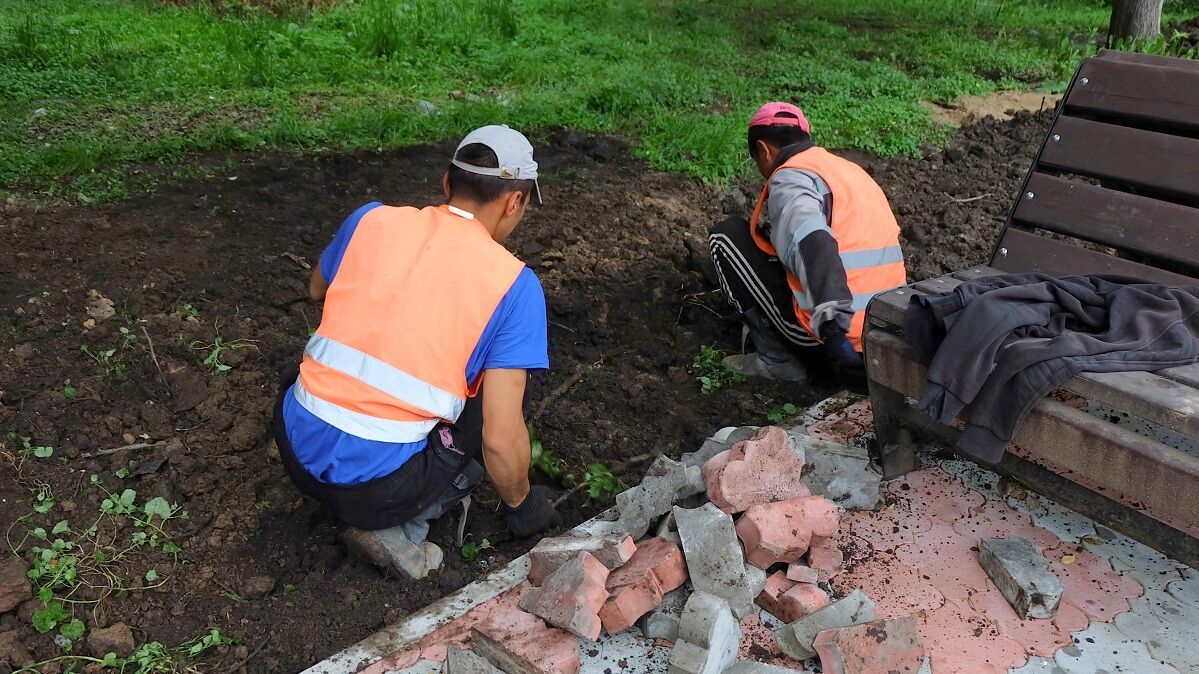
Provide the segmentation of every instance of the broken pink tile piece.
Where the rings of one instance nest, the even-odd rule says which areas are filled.
[[[793,622],[782,615],[787,613],[781,603],[783,595],[798,584],[786,578],[785,572],[778,571],[767,577],[766,583],[762,591],[755,600],[756,604],[768,613],[785,622]]]
[[[1058,546],[1061,542],[1052,532],[1034,525],[1029,515],[1013,509],[1004,502],[988,501],[970,515],[953,523],[952,527],[954,531],[965,538],[977,541],[986,538],[1004,538],[1016,536],[1029,540],[1038,551]]]
[[[486,646],[491,650],[501,652],[523,672],[531,671],[540,674],[577,674],[580,668],[580,650],[578,640],[568,632],[558,629],[546,628],[515,632],[500,629],[481,623],[472,630],[472,649],[477,651]],[[515,667],[506,671],[518,671]]]
[[[798,583],[803,583],[814,584],[818,582],[819,578],[817,570],[804,564],[798,563],[793,563],[788,566],[786,573],[787,579]]]
[[[760,429],[750,438],[715,456],[703,465],[702,472],[709,499],[724,512],[731,514],[741,512],[754,505],[809,496],[811,491],[799,479],[804,463],[791,449],[787,433],[778,427],[768,426]]]
[[[382,674],[408,668],[415,664],[422,656],[422,651],[418,648],[410,648],[384,657],[362,670],[360,674]]]
[[[856,438],[862,436],[865,432],[865,427],[845,417],[843,411],[811,425],[807,429],[810,436],[817,439],[844,445],[848,445]]]
[[[948,474],[938,468],[925,468],[908,474],[901,478],[891,482],[887,487],[887,492],[899,500],[909,502],[912,513],[925,517],[935,524],[951,524],[959,519],[969,516],[974,509],[982,506],[986,499],[983,495],[965,486],[959,478]]]
[[[1109,622],[1118,614],[1130,610],[1128,599],[1143,595],[1143,588],[1136,580],[1115,571],[1107,558],[1101,557],[1078,545],[1065,543],[1043,553],[1050,562],[1049,570],[1060,579],[1064,587],[1062,603],[1070,603],[1092,619]]]
[[[863,398],[846,407],[842,411],[847,419],[868,429],[873,428],[873,414],[871,404],[869,398]]]
[[[828,537],[836,533],[838,521],[836,506],[830,501],[817,495],[803,498],[756,505],[749,508],[736,524],[736,530],[745,547],[747,561],[763,570],[778,562],[792,563],[807,551],[812,535]]]
[[[680,547],[662,538],[652,538],[640,544],[627,564],[611,572],[607,581],[608,598],[599,612],[603,627],[608,633],[616,633],[629,628],[642,616],[661,605],[664,594],[681,586],[687,580],[687,570]]]
[[[1017,641],[1000,633],[994,621],[952,601],[946,601],[941,608],[930,611],[922,611],[919,615],[919,632],[923,638],[926,650],[932,661],[932,670],[937,674],[1006,674],[1009,668],[1019,667],[1026,663],[1027,655],[1024,649]]]
[[[940,608],[944,603],[944,597],[929,583],[921,578],[917,570],[900,562],[893,553],[876,551],[872,557],[855,565],[845,573],[829,581],[837,595],[847,594],[858,588],[875,602],[875,615],[880,618],[889,618]]]
[[[827,605],[829,601],[828,595],[816,585],[797,583],[786,578],[785,572],[777,571],[769,577],[763,590],[754,602],[767,612],[786,623],[791,623]]]
[[[512,589],[487,602],[476,607],[457,619],[425,636],[415,646],[420,649],[422,659],[440,661],[445,659],[448,645],[453,644],[464,645],[469,639],[471,628],[483,621],[515,632],[524,629],[545,629],[544,623],[536,617],[520,609],[517,605],[524,593],[531,589],[527,583],[521,583]],[[389,671],[385,668],[375,673]]]
[[[638,548],[629,534],[607,534],[585,537],[568,535],[541,539],[528,553],[530,565],[529,582],[535,586],[540,586],[546,578],[561,566],[571,561],[581,552],[589,552],[610,570],[618,568],[627,563]]]
[[[814,535],[810,539],[808,554],[808,565],[817,570],[819,581],[826,582],[843,570],[845,561],[844,552],[840,549],[837,537],[830,537]]]
[[[968,602],[971,609],[995,622],[1000,634],[1016,641],[1029,653],[1051,659],[1058,649],[1073,644],[1072,633],[1085,629],[1090,621],[1079,609],[1065,602],[1061,603],[1054,619],[1021,619],[992,582],[986,590],[972,594]]]
[[[884,620],[878,620],[842,628],[822,631],[816,636],[813,646],[820,658],[822,670],[825,674],[916,674],[922,666],[925,650],[917,628],[919,623],[913,615]]]
[[[588,552],[580,552],[574,560],[562,566],[547,577],[541,587],[532,589],[521,598],[518,607],[547,621],[552,625],[565,629],[581,637],[594,641],[598,639],[601,629],[601,622],[598,614],[609,595],[606,586],[609,574],[609,569]]]
[[[933,523],[923,516],[911,513],[908,507],[889,506],[879,511],[849,511],[842,518],[842,528],[867,541],[877,550],[892,551],[901,544],[917,542],[919,535],[931,529]]]
[[[979,563],[977,553],[977,540],[960,537],[949,525],[935,524],[929,531],[921,535],[918,543],[900,545],[895,552],[899,561],[917,570],[918,574],[949,600],[965,601],[970,591],[981,591],[986,589],[989,579]]]

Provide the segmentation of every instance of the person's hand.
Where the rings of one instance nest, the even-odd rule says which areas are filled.
[[[856,351],[844,333],[839,331],[829,331],[832,333],[825,336],[824,343],[826,353],[829,358],[835,376],[844,383],[864,388],[866,378],[864,362],[861,354]]]
[[[549,490],[543,486],[534,486],[521,504],[514,508],[510,507],[506,504],[502,504],[501,509],[508,526],[512,533],[518,537],[527,537],[553,527],[561,526],[562,521],[561,516],[551,507],[547,497]]]

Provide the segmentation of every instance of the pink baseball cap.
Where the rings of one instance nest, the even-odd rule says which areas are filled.
[[[798,106],[784,102],[769,102],[759,108],[750,120],[749,127],[774,125],[783,126],[797,126],[806,133],[810,133],[810,124],[802,111]]]

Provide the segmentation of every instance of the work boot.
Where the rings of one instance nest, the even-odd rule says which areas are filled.
[[[725,368],[748,377],[758,377],[783,381],[806,383],[808,379],[806,368],[796,359],[775,363],[766,362],[756,351],[746,354],[737,354],[728,356],[722,359],[722,364]]]
[[[782,339],[764,318],[758,308],[753,307],[743,313],[742,354],[728,356],[722,360],[722,365],[730,370],[746,376],[759,377],[799,383],[807,383],[808,379],[807,369],[790,350]],[[753,350],[749,351],[752,343]]]
[[[444,557],[443,551],[436,545],[427,541],[415,543],[408,538],[400,526],[371,532],[349,526],[343,533],[343,539],[350,550],[379,567],[392,569],[409,579],[422,579],[441,567]]]

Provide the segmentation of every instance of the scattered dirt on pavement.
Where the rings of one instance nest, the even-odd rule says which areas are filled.
[[[437,145],[390,152],[305,156],[270,154],[199,157],[210,176],[131,201],[97,206],[7,204],[0,215],[0,349],[0,519],[8,528],[8,544],[30,561],[34,527],[50,530],[62,518],[79,531],[96,519],[106,494],[89,479],[94,473],[114,495],[132,488],[138,505],[158,496],[187,510],[187,518],[168,522],[158,543],[175,542],[182,550],[176,565],[167,554],[138,549],[125,556],[115,574],[136,591],[118,592],[75,611],[90,627],[128,622],[138,640],[176,644],[216,626],[243,646],[215,650],[210,662],[218,671],[257,651],[252,671],[296,671],[349,645],[528,549],[532,542],[512,540],[494,512],[495,494],[482,489],[468,531],[494,546],[469,562],[453,546],[450,519],[436,525],[430,539],[446,548],[447,568],[420,583],[397,580],[347,556],[337,522],[289,485],[270,439],[270,414],[279,372],[296,361],[320,310],[305,297],[308,269],[345,215],[364,202],[425,203],[439,199],[439,176],[452,146]],[[787,401],[802,406],[826,395],[829,389],[797,390],[755,380],[704,395],[688,367],[702,345],[737,349],[740,328],[716,291],[704,239],[710,223],[750,208],[756,186],[710,187],[679,176],[647,171],[618,141],[557,132],[538,145],[547,205],[533,211],[509,244],[540,276],[548,297],[553,371],[541,381],[535,401],[583,367],[585,376],[534,420],[540,440],[579,476],[591,462],[611,465],[638,454],[690,451],[719,426],[764,423],[769,411]],[[887,189],[901,222],[913,277],[922,278],[984,261],[1049,117],[1021,113],[1011,122],[986,121],[963,130],[948,148],[920,161],[858,157]],[[41,603],[36,599],[0,619],[0,634],[13,633],[40,659],[61,654],[49,635],[35,634],[28,617]],[[581,491],[561,506],[568,526],[612,504],[609,495],[589,502]],[[123,543],[145,528],[104,524],[101,528]],[[31,508],[37,494],[52,492],[55,505],[43,514]],[[32,446],[55,447],[47,459],[22,450],[25,435]],[[630,485],[645,471],[643,464],[616,471]],[[101,590],[83,588],[72,598],[95,599]],[[151,445],[103,454],[113,447]]]

